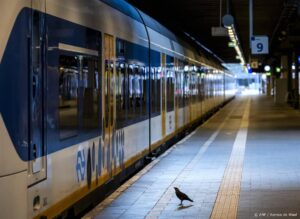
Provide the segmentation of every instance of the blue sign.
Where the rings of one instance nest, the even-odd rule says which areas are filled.
[[[86,167],[85,169],[86,164],[85,157],[84,149],[77,151],[77,161],[76,166],[77,176],[78,182],[83,181],[84,179],[85,173]]]

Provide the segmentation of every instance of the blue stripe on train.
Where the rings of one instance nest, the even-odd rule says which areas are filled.
[[[28,160],[28,117],[29,113],[28,110],[28,70],[29,68],[28,39],[29,28],[28,21],[30,14],[29,9],[23,9],[18,15],[6,46],[0,66],[0,111],[7,129],[18,154],[22,160]]]

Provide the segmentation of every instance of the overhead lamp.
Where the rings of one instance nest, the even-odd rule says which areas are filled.
[[[265,65],[264,68],[265,71],[268,72],[272,69],[271,68],[269,65]]]
[[[234,19],[232,15],[228,14],[224,15],[222,19],[224,27],[227,28],[228,28],[234,24]]]

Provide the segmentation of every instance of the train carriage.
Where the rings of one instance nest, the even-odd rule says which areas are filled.
[[[64,0],[2,0],[0,10],[2,17],[0,24],[0,111],[0,218],[51,218],[59,216],[76,217],[86,208],[94,204],[101,192],[105,195],[105,186],[111,182],[123,180],[142,165],[145,157],[155,154],[163,144],[175,138],[210,112],[223,104],[234,96],[234,78],[219,65],[215,64],[150,17],[123,1],[111,0]]]

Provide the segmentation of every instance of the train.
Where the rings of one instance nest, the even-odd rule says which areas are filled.
[[[191,44],[176,35],[152,18],[123,0],[1,0],[0,7],[0,156],[0,218],[7,219],[34,218],[75,218],[85,209],[94,204],[96,199],[107,192],[108,186],[122,181],[140,167],[148,157],[155,156],[164,145],[177,137],[235,96],[235,79],[233,74],[211,58],[207,57]]]

